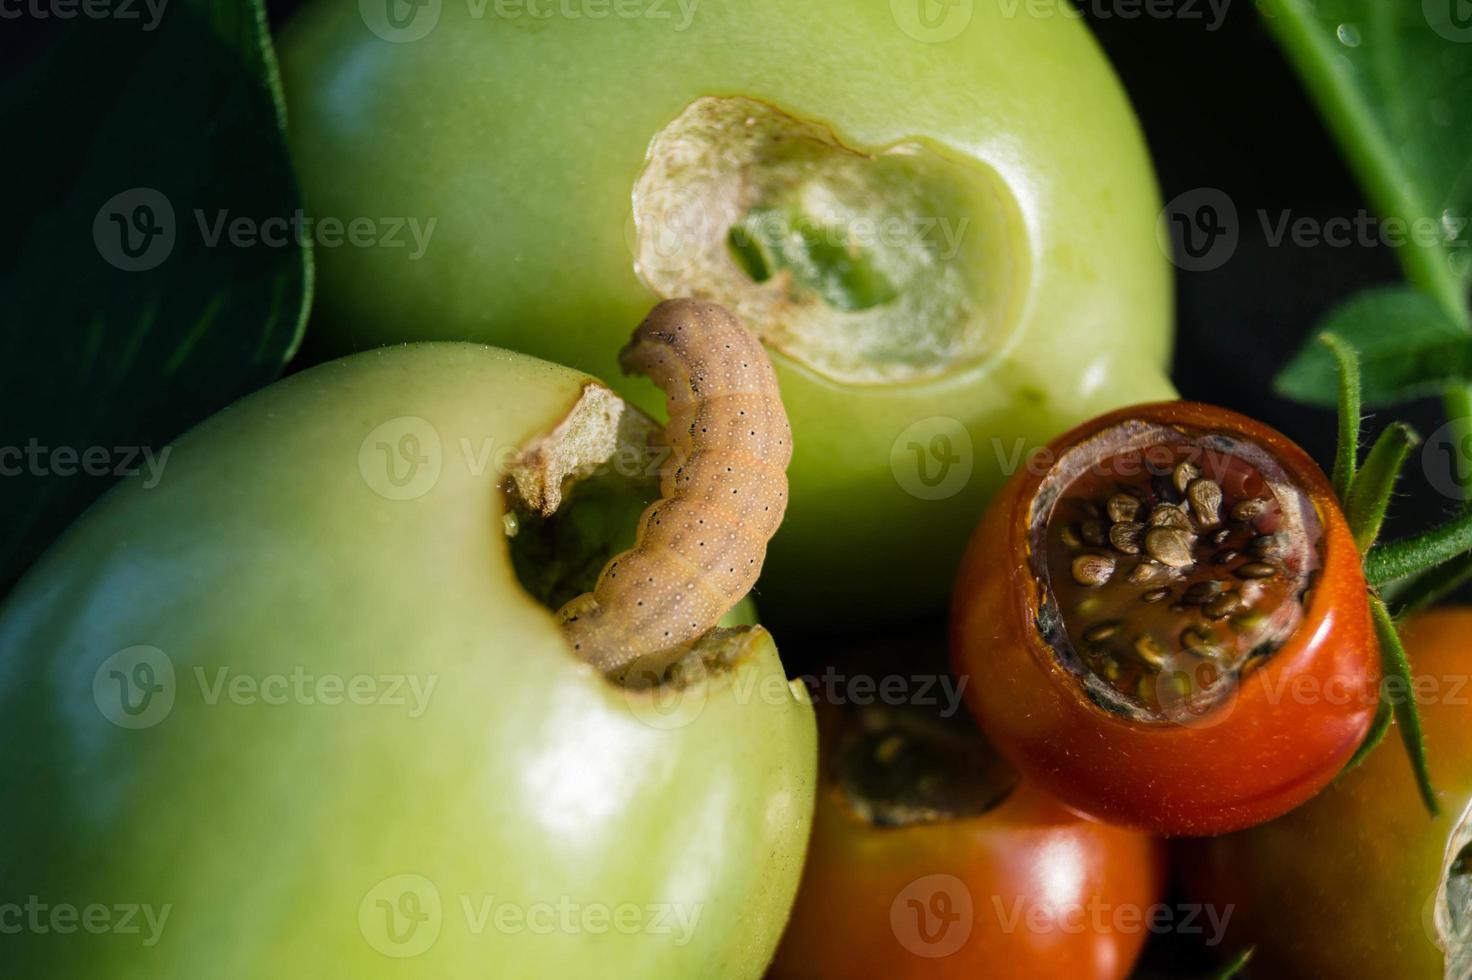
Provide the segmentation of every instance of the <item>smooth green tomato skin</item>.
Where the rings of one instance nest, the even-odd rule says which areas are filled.
[[[772,954],[798,882],[814,793],[815,732],[806,695],[791,691],[765,632],[733,673],[666,700],[617,688],[573,658],[551,613],[530,599],[513,576],[502,527],[501,454],[552,428],[576,399],[587,376],[524,356],[467,344],[427,344],[370,352],[312,369],[245,399],[193,431],[174,446],[157,487],[133,477],[87,513],[27,576],[0,610],[0,739],[9,749],[0,782],[0,908],[19,906],[0,942],[5,976],[141,980],[159,977],[617,977],[622,978],[759,977]],[[128,931],[82,929],[79,916],[93,905],[152,907],[158,934],[138,910]]]
[[[914,142],[986,175],[968,190],[894,185],[944,213],[912,215],[919,222],[949,220],[953,232],[967,220],[976,258],[959,270],[994,308],[977,356],[900,382],[846,384],[779,350],[773,353],[795,440],[788,519],[772,544],[759,598],[764,614],[781,622],[893,618],[942,605],[966,536],[992,493],[1035,447],[1071,424],[1122,404],[1167,397],[1172,298],[1168,262],[1156,242],[1157,190],[1137,123],[1115,78],[1083,25],[1064,6],[1044,17],[1001,3],[934,4],[926,0],[712,0],[600,4],[447,0],[414,8],[423,15],[402,36],[385,27],[378,0],[314,0],[284,32],[280,46],[291,142],[310,210],[321,218],[394,217],[435,223],[421,254],[406,230],[402,246],[321,247],[317,343],[332,353],[411,339],[477,339],[576,366],[608,381],[649,409],[660,403],[643,379],[620,379],[614,355],[657,297],[634,267],[639,235],[631,201],[652,140],[701,96],[747,97],[832,131],[845,146],[869,152]],[[743,267],[762,279],[771,260],[830,264],[799,272],[838,305],[878,310],[905,291],[883,263],[837,255],[797,236],[761,245],[737,221],[732,241]],[[801,194],[774,193],[752,212],[780,230]],[[917,173],[942,174],[947,166],[921,161]],[[987,206],[986,179],[1000,188]]]

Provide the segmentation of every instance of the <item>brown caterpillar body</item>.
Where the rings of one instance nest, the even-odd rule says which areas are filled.
[[[619,358],[625,371],[643,373],[666,392],[670,420],[663,433],[671,451],[661,474],[661,497],[641,514],[633,548],[614,557],[601,572],[593,591],[569,601],[560,612],[566,634],[582,658],[608,672],[628,665],[640,657],[691,643],[711,629],[753,586],[761,569],[767,544],[781,523],[787,500],[786,469],[792,454],[791,431],[771,363],[756,336],[725,308],[709,302],[680,298],[660,303],[638,328]]]

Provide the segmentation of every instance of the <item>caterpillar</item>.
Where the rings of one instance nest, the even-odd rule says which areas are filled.
[[[633,547],[608,560],[592,591],[572,599],[558,612],[565,634],[580,657],[611,674],[647,655],[680,648],[698,639],[751,590],[761,569],[768,543],[782,521],[788,497],[786,470],[792,456],[792,436],[772,365],[758,339],[736,316],[715,302],[677,298],[660,303],[639,326],[619,357],[625,372],[645,374],[666,393],[669,420],[660,437],[670,450],[660,470],[660,497],[641,513]]]

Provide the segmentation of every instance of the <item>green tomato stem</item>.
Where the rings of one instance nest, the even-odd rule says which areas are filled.
[[[1425,740],[1415,699],[1410,664],[1390,613],[1383,600],[1373,594],[1369,601],[1381,652],[1384,675],[1382,683],[1382,705],[1385,701],[1383,685],[1393,677],[1398,678],[1402,689],[1396,698],[1389,700],[1401,729],[1402,739],[1411,762],[1420,794],[1429,813],[1433,816],[1439,815],[1440,809],[1431,780],[1426,755]]]
[[[1337,363],[1339,375],[1338,404],[1338,435],[1332,480],[1335,491],[1341,501],[1347,500],[1356,475],[1361,414],[1361,384],[1358,355],[1354,348],[1333,332],[1324,332],[1318,338],[1332,353]]]
[[[1358,474],[1354,476],[1344,501],[1347,520],[1362,555],[1368,553],[1380,533],[1395,483],[1411,449],[1420,439],[1407,424],[1396,422],[1387,427],[1376,441]]]

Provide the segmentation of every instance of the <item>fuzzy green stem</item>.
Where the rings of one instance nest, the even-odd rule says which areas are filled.
[[[1425,740],[1414,695],[1414,685],[1409,661],[1388,608],[1380,597],[1371,595],[1371,611],[1381,652],[1384,683],[1396,678],[1401,690],[1391,702],[1422,799],[1429,813],[1433,816],[1439,815],[1440,809],[1431,780],[1426,755]]]
[[[1358,354],[1349,344],[1332,332],[1323,332],[1318,339],[1332,352],[1337,363],[1339,376],[1338,403],[1338,437],[1332,478],[1335,491],[1341,502],[1347,499],[1356,474],[1361,408],[1361,384]]]
[[[1381,433],[1366,458],[1363,466],[1351,482],[1345,502],[1346,516],[1361,554],[1368,553],[1381,529],[1396,481],[1411,449],[1419,440],[1414,431],[1404,423],[1393,423]]]
[[[1385,595],[1397,620],[1424,609],[1448,596],[1472,579],[1472,554],[1465,554],[1442,565],[1431,568],[1409,580],[1393,596]]]
[[[1374,588],[1419,574],[1472,551],[1472,510],[1449,522],[1414,537],[1376,545],[1367,555],[1365,563],[1366,578]]]

